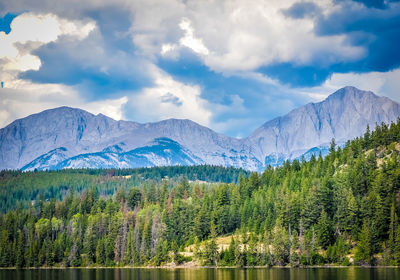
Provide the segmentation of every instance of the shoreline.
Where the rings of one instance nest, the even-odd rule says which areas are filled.
[[[20,268],[14,267],[0,267],[0,270],[48,270],[55,269],[53,270],[63,269],[67,270],[68,269],[150,269],[148,270],[156,269],[154,270],[161,269],[169,270],[180,269],[237,269],[301,269],[324,268],[329,268],[333,269],[344,268],[400,268],[400,266],[356,266],[352,265],[348,266],[325,265],[313,266],[300,266],[296,267],[286,266],[246,266],[242,267],[234,266],[201,266],[193,265],[191,266],[179,265],[177,266],[116,266],[112,266],[108,267],[102,266],[71,267],[62,267],[58,266],[50,267],[24,267]]]

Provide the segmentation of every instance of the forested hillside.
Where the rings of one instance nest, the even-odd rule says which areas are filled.
[[[371,133],[368,129],[363,137],[350,141],[341,149],[332,141],[330,152],[326,157],[312,157],[310,161],[294,161],[277,168],[267,168],[261,175],[253,173],[248,177],[241,175],[237,183],[201,184],[182,179],[174,183],[164,180],[151,184],[143,184],[138,187],[126,187],[111,180],[106,183],[93,180],[93,185],[78,194],[71,192],[60,200],[37,199],[27,210],[21,207],[0,215],[0,266],[67,266],[160,265],[171,261],[178,263],[193,258],[203,265],[235,265],[242,266],[265,265],[311,265],[327,263],[347,265],[351,263],[360,264],[400,265],[400,121],[389,126],[383,124]],[[217,236],[232,235],[230,246],[220,251],[217,242]],[[116,190],[113,196],[103,196],[100,184],[111,184]],[[40,176],[34,173],[14,174],[5,172],[2,177],[27,176],[26,180]],[[68,180],[77,174],[91,177],[89,173],[69,172],[63,173],[68,187]],[[184,256],[180,253],[187,245],[193,245],[193,257]]]
[[[198,181],[232,183],[237,182],[239,175],[248,176],[249,172],[242,169],[205,165],[198,166],[177,166],[125,169],[68,169],[57,171],[24,172],[18,171],[0,171],[0,212],[16,209],[16,207],[29,208],[30,205],[38,200],[49,200],[53,199],[60,200],[66,195],[72,192],[78,193],[95,188],[97,193],[101,196],[106,196],[113,195],[117,189],[128,189],[136,186],[149,187],[143,185],[149,185],[158,184],[163,180],[168,179],[169,184],[173,184],[185,178],[191,181]]]

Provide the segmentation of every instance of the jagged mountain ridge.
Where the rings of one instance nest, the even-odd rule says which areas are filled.
[[[172,141],[179,143],[183,149],[187,150],[192,164],[207,164],[230,166],[237,166],[255,170],[261,164],[255,159],[249,159],[244,156],[249,151],[243,151],[244,147],[241,140],[229,137],[215,132],[190,120],[184,120],[170,119],[158,122],[142,124],[125,121],[116,121],[103,115],[94,115],[83,110],[66,107],[52,109],[17,120],[0,130],[0,169],[18,169],[23,168],[29,171],[33,168],[42,169],[52,169],[63,160],[81,155],[86,155],[94,159],[100,159],[98,153],[115,153],[114,148],[119,147],[117,153],[125,153],[141,147],[151,146],[151,142],[155,139],[164,137],[170,139],[169,145],[173,146]],[[82,161],[84,167],[111,167],[107,164],[102,165],[98,162]],[[157,161],[143,161],[143,166],[149,166],[165,164],[159,157]],[[59,157],[59,162],[51,167],[44,161],[45,157],[55,162]],[[243,156],[247,159],[238,163]],[[118,163],[115,167],[122,166]],[[54,151],[58,152],[54,156]],[[94,152],[97,156],[93,157]]]
[[[19,169],[28,170],[90,167],[91,168],[130,167],[187,164],[207,164],[240,167],[250,170],[262,170],[267,164],[278,165],[284,160],[297,158],[304,154],[308,159],[312,154],[323,153],[333,137],[338,144],[363,134],[367,125],[373,128],[376,123],[395,121],[400,115],[400,104],[385,97],[379,97],[371,92],[359,90],[353,87],[345,87],[332,94],[326,99],[318,103],[309,103],[292,111],[286,115],[267,122],[245,139],[237,139],[223,135],[189,120],[170,119],[158,122],[142,124],[130,121],[116,121],[101,114],[95,115],[80,109],[65,107],[48,110],[17,120],[0,130],[0,169]]]
[[[337,143],[342,144],[346,141],[362,135],[368,125],[373,129],[376,125],[383,122],[388,123],[396,121],[400,114],[400,104],[393,101],[386,97],[380,97],[369,91],[362,91],[354,87],[346,87],[337,91],[324,100],[318,103],[310,103],[305,105],[290,112],[286,116],[279,117],[267,122],[255,131],[246,139],[248,145],[252,147],[252,153],[261,161],[266,155],[293,159],[305,153],[312,147],[318,147],[322,152],[326,149],[333,137]],[[272,164],[275,162],[271,161],[266,163]]]

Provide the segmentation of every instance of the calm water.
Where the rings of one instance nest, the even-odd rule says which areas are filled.
[[[58,269],[20,270],[0,270],[0,280],[29,280],[42,279],[61,280],[65,279],[82,280],[89,280],[93,279],[102,280],[139,279],[144,280],[198,280],[213,279],[232,280],[236,279],[241,280],[261,279],[274,280],[282,280],[291,279],[302,280],[309,279],[340,280],[344,279],[349,280],[361,280],[384,279],[393,280],[400,279],[400,268],[351,268],[305,268],[291,269],[281,268],[259,269],[207,269],[203,268],[199,269],[101,269]]]

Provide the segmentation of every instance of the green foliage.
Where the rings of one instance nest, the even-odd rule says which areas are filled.
[[[318,237],[318,241],[320,245],[323,249],[327,249],[334,239],[334,232],[331,223],[328,218],[327,213],[323,209],[317,225]]]
[[[142,199],[142,194],[139,189],[135,188],[131,188],[133,189],[130,189],[127,199],[128,206],[132,209],[133,209],[138,205],[139,205]]]
[[[326,251],[326,256],[327,260],[331,263],[341,264],[345,262],[349,261],[347,257],[346,256],[349,250],[349,246],[346,242],[346,240],[342,237],[338,237],[335,243],[335,244],[329,246]]]
[[[370,226],[367,222],[368,221],[364,221],[364,223],[362,229],[360,233],[360,240],[356,248],[355,257],[355,261],[361,264],[370,264],[372,260],[372,238]]]
[[[289,250],[289,237],[286,231],[282,226],[279,221],[278,221],[274,228],[272,232],[272,237],[273,257],[274,263],[278,265],[283,265],[289,262],[290,251]]]
[[[17,204],[27,209],[33,203],[46,213],[44,217],[49,218],[54,212],[54,204],[56,200],[62,200],[66,195],[76,193],[87,193],[86,202],[80,205],[83,211],[88,211],[91,205],[98,195],[107,196],[113,195],[116,190],[130,189],[150,182],[161,183],[164,179],[168,178],[171,183],[181,182],[183,177],[193,181],[197,180],[211,182],[236,183],[240,173],[247,177],[250,173],[244,170],[231,167],[224,167],[205,165],[199,166],[174,166],[128,169],[72,169],[53,171],[26,172],[6,170],[0,171],[0,212],[5,212],[16,209]],[[52,204],[47,204],[43,210],[40,206],[45,201],[54,199]]]

